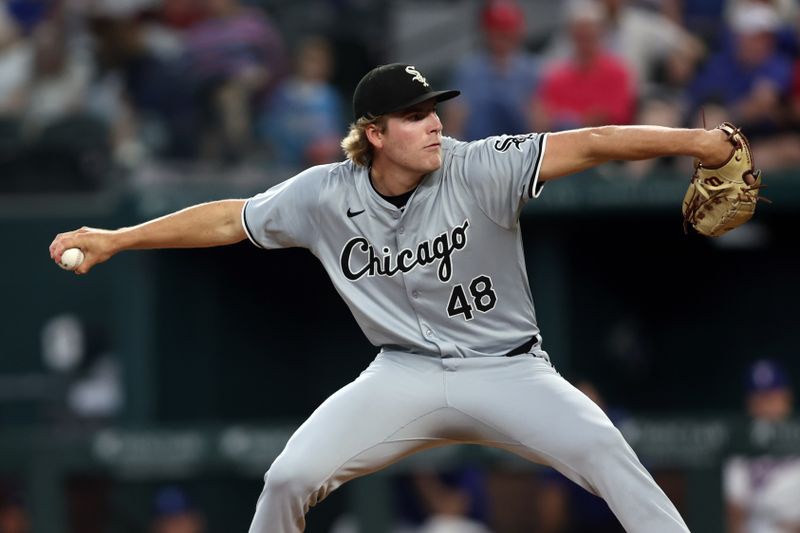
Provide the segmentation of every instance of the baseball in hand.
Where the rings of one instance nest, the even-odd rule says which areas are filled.
[[[73,270],[80,266],[84,259],[84,254],[80,248],[69,248],[62,253],[61,259],[59,264],[61,268],[72,271]]]

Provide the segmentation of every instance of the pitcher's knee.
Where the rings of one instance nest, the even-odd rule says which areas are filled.
[[[590,433],[581,438],[577,446],[573,446],[571,450],[572,460],[584,463],[593,463],[611,460],[620,454],[628,454],[628,447],[623,437],[617,428],[610,424],[597,427]]]
[[[609,424],[602,427],[602,430],[598,431],[593,441],[591,445],[609,450],[615,450],[621,448],[628,448],[624,439],[621,433],[616,427],[609,423]]]
[[[319,493],[324,482],[324,473],[315,471],[309,461],[293,460],[279,456],[271,466],[265,476],[265,490],[274,497],[297,498],[304,502],[309,501],[312,506],[320,498]]]

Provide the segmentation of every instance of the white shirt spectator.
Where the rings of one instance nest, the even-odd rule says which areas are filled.
[[[605,45],[628,65],[634,76],[637,85],[643,94],[656,85],[653,79],[653,73],[657,67],[672,57],[681,57],[693,63],[699,59],[703,51],[703,46],[700,41],[683,28],[663,14],[627,4],[620,7],[616,19],[612,19],[600,0],[584,1],[574,1],[565,3],[567,14],[572,9],[577,9],[587,17],[590,10],[593,16],[605,17],[607,23]],[[571,45],[566,34],[560,34],[544,54],[548,62],[570,56]]]
[[[15,22],[8,12],[5,3],[0,3],[0,113],[5,113],[18,111],[17,107],[19,98],[29,77],[32,64],[33,52],[32,48],[28,42],[20,37],[18,28]]]
[[[749,533],[794,533],[800,526],[800,457],[749,457],[735,456],[725,463],[723,475],[723,487],[726,500],[734,503],[746,511],[747,518],[744,532]]]

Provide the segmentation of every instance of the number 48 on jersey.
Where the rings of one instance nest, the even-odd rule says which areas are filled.
[[[492,287],[492,282],[490,277],[486,275],[480,275],[472,280],[469,284],[467,290],[460,284],[455,285],[452,290],[447,307],[448,316],[452,318],[462,314],[466,320],[470,320],[474,318],[473,310],[485,313],[494,308],[497,302],[497,297],[495,292]]]

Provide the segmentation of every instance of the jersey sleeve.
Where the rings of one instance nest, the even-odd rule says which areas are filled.
[[[472,193],[483,212],[496,223],[504,227],[513,227],[517,222],[522,208],[530,199],[539,197],[543,184],[538,180],[547,138],[546,134],[531,133],[526,135],[508,135],[496,136],[469,143],[464,143],[457,152],[460,156],[457,161],[458,173],[466,186]]]
[[[315,216],[318,207],[320,184],[323,177],[322,167],[313,167],[247,200],[242,211],[242,223],[249,240],[258,247],[268,249],[295,247],[311,248],[315,240],[316,228]]]

